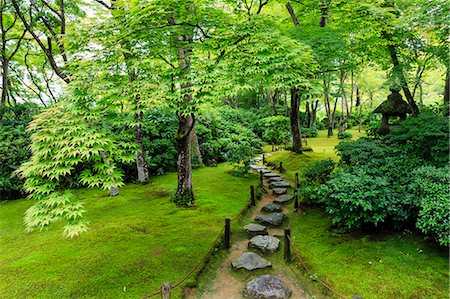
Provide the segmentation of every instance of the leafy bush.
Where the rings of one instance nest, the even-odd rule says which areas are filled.
[[[450,245],[450,222],[449,218],[450,212],[450,197],[449,188],[450,176],[447,168],[438,168],[427,166],[419,168],[413,172],[413,178],[410,189],[419,201],[419,210],[416,227],[424,233],[432,234],[441,245]]]
[[[342,225],[350,229],[361,228],[363,225],[368,224],[376,226],[389,220],[394,220],[395,224],[407,220],[409,216],[407,205],[410,203],[402,198],[402,194],[397,193],[396,190],[391,188],[388,180],[382,177],[375,177],[367,174],[362,170],[357,174],[343,172],[339,172],[329,181],[318,189],[318,193],[319,201],[325,205],[327,212],[333,216],[333,224],[337,224]]]
[[[340,164],[344,164],[348,166],[361,165],[367,164],[369,161],[378,160],[383,160],[387,156],[391,156],[396,150],[385,145],[379,140],[370,139],[364,138],[359,138],[358,140],[350,142],[343,142],[339,143],[336,147],[339,156],[341,157]]]
[[[351,139],[352,137],[352,133],[350,132],[345,131],[339,134],[338,135],[338,139]]]
[[[303,177],[307,184],[313,185],[316,184],[322,184],[326,182],[329,178],[335,167],[335,162],[330,159],[324,159],[309,165],[303,169],[302,173]]]
[[[423,159],[432,163],[437,166],[443,166],[448,164],[449,160],[449,131],[448,118],[424,110],[418,117],[412,117],[407,119],[399,125],[392,127],[390,132],[385,138],[387,143],[396,146],[401,146],[404,150],[413,155],[423,158]]]
[[[24,103],[9,107],[3,107],[2,112],[3,116],[0,122],[0,199],[15,199],[23,196],[22,192],[23,180],[19,178],[15,172],[23,162],[29,159],[31,152],[29,148],[30,140],[30,135],[26,129],[33,116],[39,112],[39,106],[28,103]]]
[[[264,126],[264,132],[263,136],[265,141],[271,144],[279,145],[289,140],[290,136],[290,121],[288,117],[277,115],[279,116],[272,116],[262,119]]]
[[[302,126],[301,130],[302,136],[309,138],[313,137],[317,137],[318,135],[318,131],[316,126],[313,126],[309,128],[303,128]]]

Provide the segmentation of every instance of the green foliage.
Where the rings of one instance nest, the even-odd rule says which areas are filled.
[[[329,178],[335,167],[336,163],[332,160],[328,158],[312,163],[305,167],[302,171],[302,175],[307,184],[310,185],[322,184],[326,182]]]
[[[338,139],[351,139],[353,137],[351,133],[346,131],[343,132],[339,134],[338,135]]]
[[[413,178],[409,188],[418,200],[418,204],[419,211],[416,225],[423,233],[432,234],[441,245],[450,245],[450,240],[449,232],[450,230],[450,222],[449,218],[450,212],[450,195],[449,190],[450,176],[447,168],[437,168],[430,166],[427,166],[416,169],[413,173]]]
[[[79,176],[79,183],[88,187],[98,187],[106,189],[123,186],[122,173],[115,162],[128,163],[134,160],[136,147],[133,143],[119,141],[116,135],[112,133],[109,127],[105,126],[98,120],[109,119],[116,119],[116,115],[110,110],[102,110],[100,106],[92,109],[75,110],[73,104],[61,102],[57,105],[44,109],[29,126],[29,130],[33,133],[31,139],[32,158],[20,166],[19,173],[26,178],[24,188],[29,194],[29,198],[38,201],[35,205],[28,209],[25,215],[25,223],[28,230],[45,227],[54,222],[62,220],[66,221],[65,234],[71,237],[79,234],[87,229],[87,223],[82,216],[84,211],[83,204],[74,197],[72,192],[65,190],[65,178],[71,176],[81,164],[85,166]]]
[[[317,137],[318,135],[318,131],[316,126],[314,124],[312,127],[308,128],[302,127],[301,130],[302,136],[309,138],[313,137]]]
[[[356,174],[344,172],[339,172],[329,181],[318,189],[318,193],[319,201],[325,204],[327,212],[333,216],[333,224],[337,224],[342,225],[350,229],[360,228],[365,224],[378,226],[386,222],[391,219],[404,220],[409,216],[407,212],[405,212],[404,205],[401,195],[391,188],[388,180],[382,177],[377,177],[369,175],[363,171]]]
[[[448,153],[450,136],[449,131],[448,118],[441,116],[441,115],[428,112],[423,112],[417,117],[410,117],[399,125],[392,128],[390,133],[386,137],[386,142],[395,146],[399,145],[410,154],[417,156],[433,163],[434,165],[439,166],[447,165],[449,161],[449,157]]]
[[[271,144],[279,145],[284,143],[288,141],[290,137],[290,121],[287,117],[278,115],[280,116],[272,116],[261,119],[264,126],[264,132],[263,136],[265,141]]]
[[[24,161],[28,160],[31,155],[29,147],[30,139],[30,134],[26,130],[27,125],[31,120],[34,114],[38,113],[39,109],[38,105],[25,103],[6,107],[0,107],[1,111],[0,114],[3,116],[0,122],[0,199],[16,199],[23,195],[22,189],[23,185],[23,181],[15,172]]]

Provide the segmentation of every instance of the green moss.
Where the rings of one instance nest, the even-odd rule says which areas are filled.
[[[237,178],[229,174],[232,167],[225,165],[212,168],[203,168],[194,171],[194,189],[196,198],[194,206],[190,208],[178,208],[170,199],[176,188],[176,173],[153,178],[148,185],[129,185],[120,190],[120,196],[110,198],[101,190],[78,190],[77,195],[85,202],[86,212],[85,217],[91,222],[90,229],[79,237],[68,239],[61,237],[62,224],[56,224],[41,232],[24,233],[23,214],[32,202],[25,200],[12,201],[0,203],[0,298],[138,298],[159,289],[165,281],[175,283],[194,267],[201,257],[206,253],[223,226],[224,218],[234,216],[247,204],[249,185],[258,183],[257,175],[246,178]],[[181,298],[181,286],[173,291],[173,298]],[[185,284],[195,284],[194,279],[188,279]]]
[[[331,217],[319,208],[303,207],[303,213],[292,218],[291,227],[293,241],[308,265],[317,276],[324,280],[339,292],[350,298],[357,293],[365,298],[448,298],[449,280],[448,266],[449,260],[447,251],[418,237],[411,234],[391,233],[383,235],[347,234],[338,234],[331,229]],[[296,154],[285,151],[274,152],[267,156],[267,160],[277,163],[282,162],[287,171],[284,176],[293,181],[295,177],[295,171],[301,173],[302,169],[311,162],[327,158],[338,160],[333,148],[339,141],[336,136],[328,138],[325,131],[320,131],[318,138],[308,139],[308,144],[314,149],[313,153]],[[356,131],[351,130],[354,139],[362,135]],[[305,273],[301,269],[297,268],[298,273]]]

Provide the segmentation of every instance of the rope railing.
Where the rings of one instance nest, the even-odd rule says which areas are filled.
[[[225,220],[225,224],[217,236],[209,249],[205,254],[193,268],[179,281],[169,288],[172,290],[178,287],[184,283],[188,278],[192,276],[195,272],[208,258],[218,245],[218,241],[222,238],[228,224],[230,226],[230,222],[234,221],[241,216],[246,209],[248,209],[249,205],[246,205],[243,209],[232,218],[228,218]],[[145,299],[153,297],[158,295],[162,295],[162,289],[159,290],[144,296],[140,299]],[[251,194],[247,200],[248,202],[251,198]]]

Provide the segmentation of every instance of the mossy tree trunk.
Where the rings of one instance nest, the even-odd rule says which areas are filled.
[[[291,88],[291,104],[290,123],[293,142],[292,151],[298,153],[302,153],[302,146],[301,133],[299,125],[299,107],[300,97],[299,90],[296,88]]]

